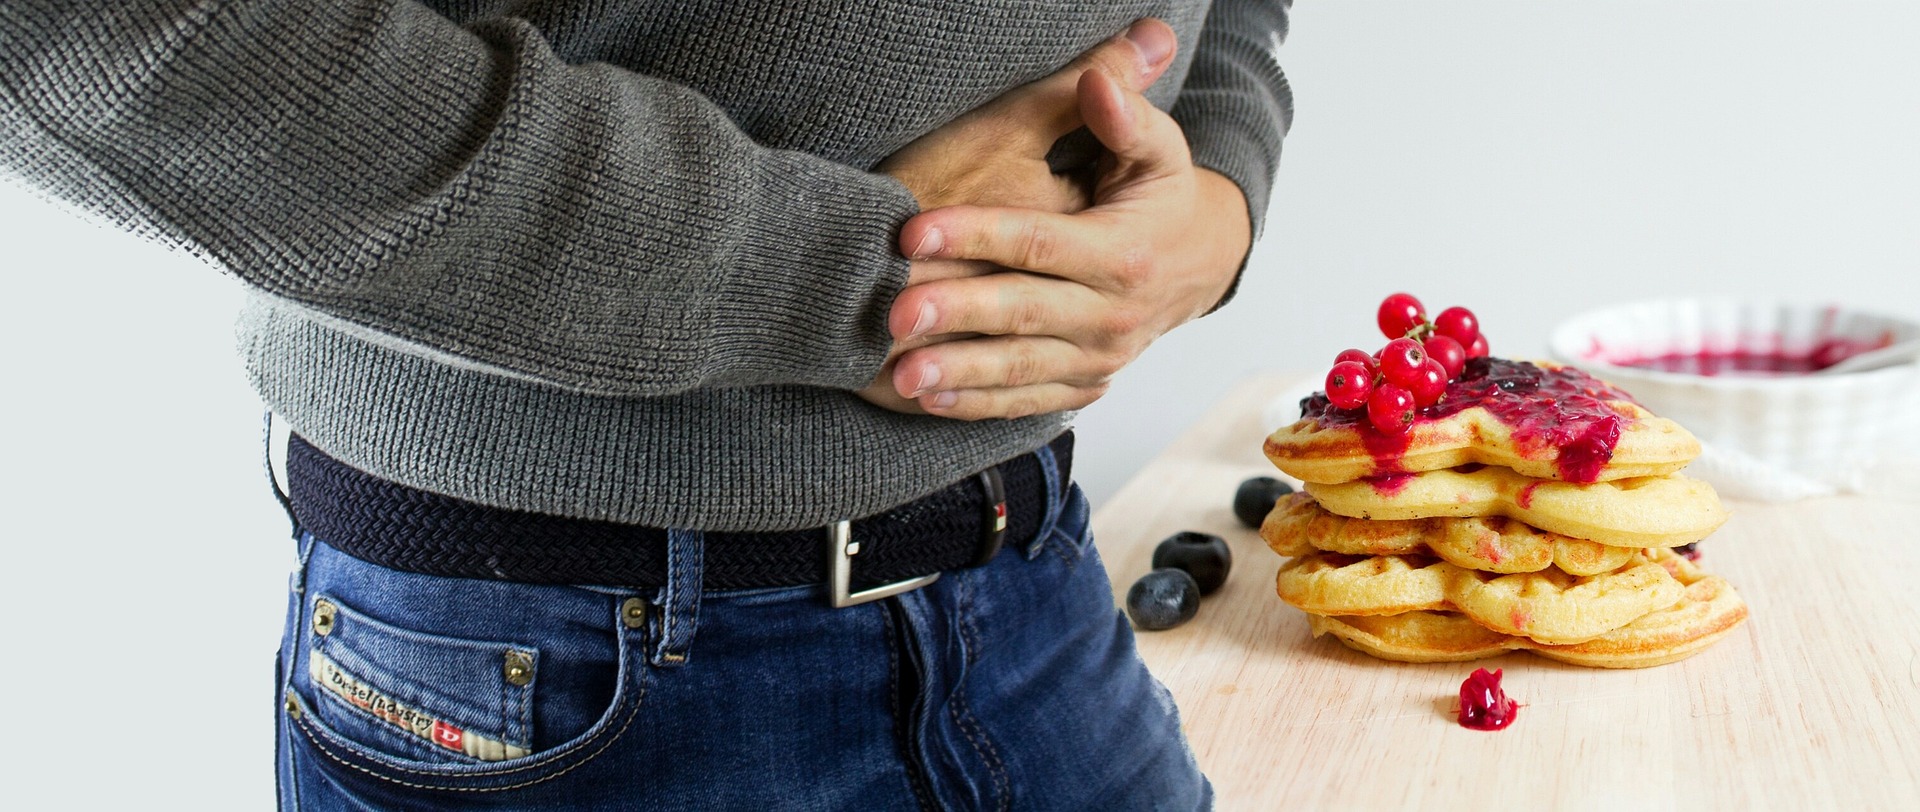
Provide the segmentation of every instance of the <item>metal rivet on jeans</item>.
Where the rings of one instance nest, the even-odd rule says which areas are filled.
[[[517,651],[509,651],[505,654],[503,672],[507,681],[511,684],[517,686],[526,686],[533,680],[533,665],[531,657],[525,653]]]
[[[285,705],[285,709],[291,718],[298,719],[300,715],[300,709],[298,704],[290,693],[286,696]]]
[[[639,597],[633,597],[625,600],[622,605],[620,613],[623,624],[628,628],[639,628],[645,624],[649,605]]]
[[[330,602],[323,599],[316,602],[312,622],[312,626],[315,633],[322,636],[329,635],[335,626],[336,606]]]

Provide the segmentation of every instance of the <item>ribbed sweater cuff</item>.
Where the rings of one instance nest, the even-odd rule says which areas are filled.
[[[1194,163],[1198,166],[1218,172],[1236,184],[1245,197],[1253,241],[1261,236],[1279,156],[1279,143],[1265,144],[1250,135],[1251,130],[1237,118],[1256,111],[1263,117],[1271,115],[1270,111],[1233,110],[1232,103],[1236,97],[1226,94],[1208,94],[1227,103],[1226,118],[1208,109],[1212,100],[1188,106],[1191,97],[1183,97],[1180,114],[1198,110],[1194,119],[1184,123]],[[1227,290],[1208,312],[1216,311],[1232,300],[1237,293],[1251,249],[1251,240],[1249,249]]]
[[[1184,96],[1176,113],[1186,133],[1195,164],[1220,173],[1236,183],[1245,196],[1253,234],[1256,240],[1261,235],[1280,154],[1278,133],[1273,131],[1272,110],[1236,94],[1210,93],[1201,98]],[[1268,133],[1264,139],[1255,136],[1264,130]]]
[[[917,202],[905,187],[886,177],[785,152],[774,152],[764,166],[750,221],[756,226],[740,237],[739,255],[755,259],[727,270],[714,309],[713,339],[716,353],[729,359],[727,373],[716,381],[723,384],[799,380],[854,390],[870,383],[892,347],[887,325],[889,308],[907,280],[908,262],[895,247],[899,226],[917,211]]]

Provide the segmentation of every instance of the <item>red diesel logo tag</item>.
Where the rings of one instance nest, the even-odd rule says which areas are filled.
[[[434,720],[432,727],[432,737],[435,742],[446,748],[457,751],[463,751],[463,744],[464,730],[440,720]]]

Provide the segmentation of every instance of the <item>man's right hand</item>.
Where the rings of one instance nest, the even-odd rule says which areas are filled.
[[[1131,91],[1144,91],[1168,68],[1176,48],[1176,35],[1164,22],[1150,18],[1137,21],[1123,34],[1093,47],[1056,73],[1011,90],[903,147],[879,165],[878,170],[899,180],[916,198],[923,212],[954,205],[1019,207],[1064,214],[1079,212],[1091,204],[1091,186],[1087,180],[1054,174],[1045,158],[1057,141],[1083,125],[1078,97],[1080,76],[1091,69],[1103,72]],[[967,336],[950,334],[897,342],[875,380],[856,394],[876,405],[899,412],[924,413],[918,404],[901,396],[891,382],[895,361],[906,352],[938,341],[955,340]],[[911,263],[908,285],[990,273],[1000,269],[982,262],[921,258]],[[936,246],[922,246],[914,255],[937,253]]]

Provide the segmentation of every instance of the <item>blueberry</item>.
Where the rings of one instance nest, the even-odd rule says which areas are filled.
[[[1127,612],[1136,627],[1143,630],[1163,630],[1178,626],[1195,617],[1200,599],[1200,589],[1188,572],[1177,569],[1164,568],[1151,571],[1135,582],[1129,590],[1126,603]]]
[[[1165,539],[1156,547],[1152,559],[1154,569],[1172,568],[1184,571],[1193,578],[1201,595],[1212,594],[1224,584],[1231,569],[1232,557],[1226,542],[1218,536],[1191,531],[1183,531]]]
[[[1293,492],[1292,486],[1271,477],[1255,477],[1243,481],[1239,486],[1234,497],[1233,505],[1234,513],[1247,527],[1258,528],[1280,498]]]

